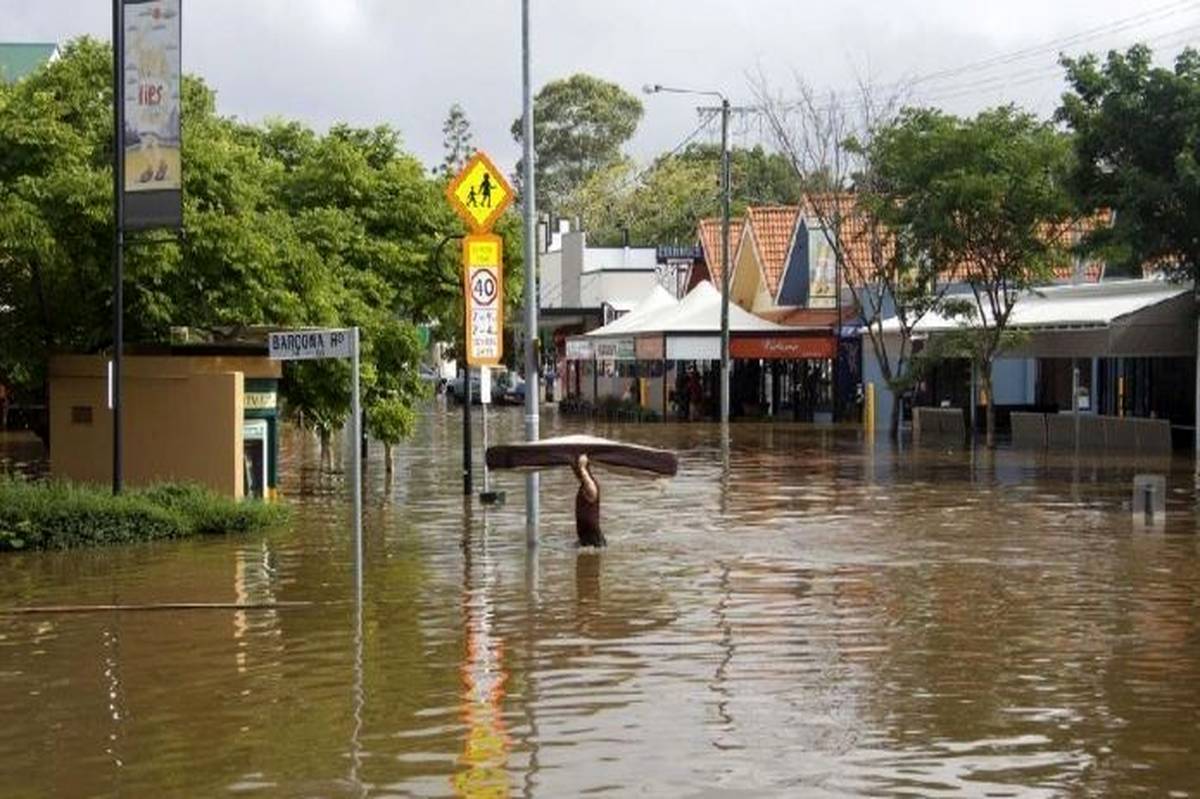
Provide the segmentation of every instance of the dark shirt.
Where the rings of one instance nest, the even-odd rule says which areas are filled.
[[[575,503],[575,510],[577,533],[580,546],[604,546],[606,542],[600,526],[600,499],[598,485],[596,491],[596,498],[590,501],[582,484],[577,492]]]

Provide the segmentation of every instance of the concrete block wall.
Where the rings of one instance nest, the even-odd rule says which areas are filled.
[[[1056,414],[1012,413],[1013,446],[1022,449],[1048,449],[1052,451],[1073,451],[1077,448],[1082,452],[1124,454],[1159,457],[1170,456],[1172,448],[1170,422],[1162,419],[1126,418],[1088,414]]]
[[[939,444],[956,443],[960,444],[965,441],[966,433],[964,414],[960,408],[941,408],[919,407],[913,409],[913,432],[914,442]]]

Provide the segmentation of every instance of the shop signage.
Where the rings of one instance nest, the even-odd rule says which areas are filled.
[[[594,356],[593,342],[589,339],[583,338],[568,338],[565,345],[566,358],[569,360],[592,360]]]
[[[835,357],[835,344],[832,335],[826,336],[778,336],[733,338],[730,343],[730,357],[744,359],[786,359],[790,360],[809,359],[831,359]]]
[[[597,360],[635,360],[636,356],[633,338],[620,338],[618,339],[603,339],[595,341],[595,356]]]
[[[663,336],[651,336],[649,337],[640,337],[635,340],[635,352],[637,360],[662,360],[665,354],[664,341]]]
[[[681,360],[685,361],[698,360],[718,360],[721,356],[721,340],[719,336],[668,336],[666,344],[666,355],[668,360]]]
[[[270,392],[246,392],[244,395],[244,410],[274,410],[277,406],[277,392],[272,391]]]

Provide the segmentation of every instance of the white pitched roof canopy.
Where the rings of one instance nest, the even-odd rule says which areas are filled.
[[[709,281],[702,281],[668,314],[656,318],[644,329],[630,332],[647,333],[686,333],[719,334],[721,329],[721,295]],[[734,333],[757,332],[786,332],[787,328],[759,317],[732,303],[729,307],[729,330]]]
[[[679,301],[660,285],[656,284],[652,290],[627,313],[605,326],[588,332],[585,336],[600,337],[623,335],[630,335],[633,331],[644,323],[649,322],[678,305]]]

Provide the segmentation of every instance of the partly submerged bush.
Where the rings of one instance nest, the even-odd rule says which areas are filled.
[[[114,496],[104,489],[61,482],[30,482],[0,478],[0,551],[23,549],[60,549],[217,534],[242,534],[268,528],[282,521],[287,512],[281,506],[252,502],[238,502],[198,486],[166,484]]]

